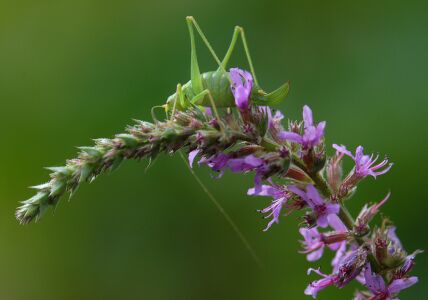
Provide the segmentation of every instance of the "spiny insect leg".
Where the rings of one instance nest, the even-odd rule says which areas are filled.
[[[256,76],[252,61],[251,57],[247,43],[244,30],[242,27],[238,27],[241,33],[241,37],[245,52],[247,57],[248,63],[250,67],[250,70],[253,76],[254,81],[256,86],[259,87],[259,85]]]
[[[222,62],[221,65],[225,70],[227,67],[228,62],[234,50],[239,34],[240,30],[239,27],[236,26],[234,30],[233,36],[228,49]]]
[[[213,57],[216,62],[221,70],[224,72],[226,72],[225,68],[222,67],[222,64],[214,50],[203,32],[196,21],[192,16],[189,16],[185,18],[189,26],[191,23],[196,29],[201,38]]]
[[[239,26],[236,26],[232,37],[232,40],[225,56],[222,62],[222,68],[226,70],[227,64],[233,52],[239,35],[241,36],[241,38],[246,56],[254,81],[257,87],[259,87],[259,86],[255,72],[251,57],[243,28]]]

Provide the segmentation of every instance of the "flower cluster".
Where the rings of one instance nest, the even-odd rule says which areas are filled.
[[[381,227],[374,227],[371,232],[369,224],[388,199],[390,194],[377,204],[365,205],[355,221],[343,205],[354,193],[359,182],[370,175],[375,178],[388,172],[393,165],[385,159],[378,162],[378,156],[363,154],[363,146],[358,146],[354,155],[345,146],[331,145],[337,151],[332,158],[326,158],[324,137],[326,122],[315,123],[312,111],[307,105],[303,106],[303,122],[290,122],[287,129],[282,128],[281,121],[284,116],[280,111],[276,111],[274,117],[269,107],[252,108],[250,93],[252,81],[250,73],[237,69],[231,69],[231,75],[233,82],[232,88],[239,113],[248,116],[248,112],[255,114],[261,111],[268,116],[268,129],[263,139],[274,142],[284,155],[290,159],[289,169],[276,172],[269,172],[269,161],[252,153],[236,158],[236,154],[218,153],[209,157],[202,156],[198,164],[207,164],[211,169],[221,174],[228,169],[234,172],[255,172],[255,187],[248,189],[248,195],[269,197],[273,200],[264,208],[258,211],[270,219],[264,231],[279,223],[281,218],[299,210],[304,211],[302,226],[299,231],[303,238],[302,245],[308,261],[314,262],[320,259],[327,248],[335,253],[332,263],[332,272],[326,275],[317,269],[309,269],[308,273],[314,272],[323,277],[307,285],[305,294],[316,298],[318,292],[329,286],[343,287],[356,278],[368,291],[357,292],[354,299],[392,299],[402,290],[416,283],[417,277],[408,277],[416,253],[407,255],[395,233],[395,227],[385,221]],[[354,160],[355,166],[347,176],[343,176],[342,160],[345,155]],[[191,163],[199,150],[193,150],[188,157]]]
[[[358,146],[354,154],[344,146],[332,145],[336,152],[333,156],[327,158],[325,136],[326,122],[315,123],[310,106],[303,106],[303,122],[289,121],[287,127],[283,127],[284,114],[267,106],[256,103],[252,100],[253,79],[251,73],[234,67],[229,71],[231,82],[230,91],[234,98],[236,109],[215,110],[215,116],[209,107],[194,106],[184,110],[177,110],[165,121],[152,123],[138,121],[136,125],[128,127],[126,133],[117,135],[112,139],[98,139],[93,147],[82,147],[77,158],[68,161],[65,166],[48,168],[52,171],[50,182],[33,187],[37,192],[35,196],[23,202],[15,214],[21,223],[27,223],[40,218],[49,206],[55,206],[64,194],[74,192],[81,183],[94,180],[99,174],[117,168],[124,159],[153,159],[160,153],[172,154],[182,149],[187,152],[190,165],[207,166],[216,173],[216,178],[220,178],[226,171],[254,174],[254,187],[248,189],[247,195],[267,197],[271,199],[259,212],[268,220],[265,231],[282,221],[283,217],[300,212],[302,220],[299,231],[302,236],[302,252],[310,262],[318,261],[326,251],[334,251],[334,257],[331,263],[331,272],[326,274],[317,269],[309,268],[308,273],[314,272],[322,277],[308,285],[304,293],[315,298],[320,291],[330,286],[343,287],[354,279],[363,285],[364,290],[356,292],[354,299],[379,300],[396,299],[398,293],[416,283],[417,277],[408,275],[414,266],[414,258],[420,251],[408,255],[396,234],[396,228],[385,218],[379,227],[371,223],[382,206],[388,201],[390,194],[377,203],[363,206],[355,220],[344,205],[355,194],[357,186],[364,178],[381,176],[391,169],[392,165],[387,159],[379,160],[378,156],[363,154],[363,146]],[[356,163],[349,173],[344,175],[342,161],[346,155]]]

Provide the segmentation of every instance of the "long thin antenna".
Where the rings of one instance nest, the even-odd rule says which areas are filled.
[[[262,269],[265,267],[252,247],[249,242],[241,231],[221,205],[214,196],[208,189],[198,176],[190,166],[187,161],[185,157],[180,150],[179,153],[185,164],[188,168],[190,172],[211,201],[216,207],[226,220],[232,228],[246,248],[258,266]]]

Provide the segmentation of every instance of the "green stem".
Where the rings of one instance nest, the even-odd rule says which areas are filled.
[[[351,215],[347,209],[347,208],[342,205],[341,206],[339,213],[339,217],[348,229],[349,230],[353,230],[354,225],[354,221]]]

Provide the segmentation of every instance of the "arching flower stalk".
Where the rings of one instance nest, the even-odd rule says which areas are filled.
[[[395,299],[400,291],[416,283],[417,277],[409,275],[417,252],[408,255],[395,233],[395,229],[389,221],[384,221],[381,226],[370,224],[390,195],[377,204],[364,206],[355,221],[343,204],[355,194],[358,183],[368,177],[375,177],[387,173],[392,166],[386,159],[377,164],[377,157],[365,155],[360,145],[354,155],[343,146],[327,147],[325,143],[326,122],[315,123],[311,109],[305,105],[303,109],[303,122],[291,121],[286,129],[283,124],[284,115],[279,111],[272,112],[268,106],[259,106],[251,101],[253,79],[250,72],[235,68],[230,70],[231,86],[236,106],[232,108],[216,109],[214,115],[209,108],[196,105],[175,111],[166,121],[152,123],[139,121],[111,139],[97,139],[92,147],[81,147],[77,157],[66,162],[65,166],[48,168],[51,172],[48,183],[32,187],[37,191],[35,195],[21,204],[16,213],[17,219],[24,224],[40,219],[49,207],[56,206],[61,197],[67,193],[71,196],[81,183],[93,181],[99,174],[115,170],[125,159],[153,159],[162,153],[173,154],[180,150],[188,153],[190,165],[206,165],[216,173],[218,179],[226,171],[237,173],[253,173],[255,186],[248,190],[248,195],[270,197],[271,201],[263,205],[260,211],[269,221],[265,230],[272,229],[290,214],[300,213],[304,221],[299,230],[303,237],[303,252],[311,262],[320,260],[326,247],[335,252],[331,273],[325,274],[319,270],[309,269],[323,277],[309,284],[304,293],[315,298],[320,291],[330,286],[343,287],[356,278],[367,290],[355,293],[355,299],[367,299],[376,300]],[[356,166],[344,177],[341,162],[347,156],[354,160]],[[325,149],[334,150],[338,153],[328,158]]]

